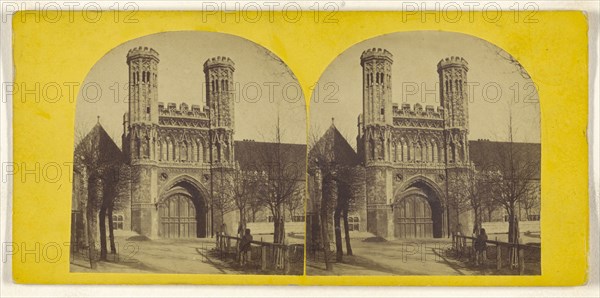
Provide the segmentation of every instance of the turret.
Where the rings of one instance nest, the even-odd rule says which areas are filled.
[[[158,114],[157,110],[158,100],[158,65],[159,61],[158,54],[154,49],[146,47],[137,47],[130,50],[127,55],[127,63],[129,67],[129,124],[132,125],[138,123],[151,123],[158,124]]]
[[[362,53],[360,61],[363,71],[363,105],[364,125],[377,124],[392,124],[392,103],[391,99],[392,92],[391,75],[393,60],[392,54],[388,50],[377,48],[367,50]]]
[[[204,64],[204,68],[206,87],[206,95],[207,105],[210,111],[211,137],[211,153],[213,161],[219,163],[230,163],[234,161],[233,139],[234,117],[234,92],[233,94],[235,64],[230,58],[218,56],[207,60]]]
[[[451,128],[458,128],[468,130],[468,104],[467,81],[468,63],[463,57],[448,57],[440,61],[437,66],[437,70],[439,75],[441,104],[446,112],[445,126]]]
[[[437,65],[437,70],[439,75],[441,104],[444,110],[444,130],[446,146],[446,161],[449,163],[458,163],[469,164],[468,135],[469,122],[468,119],[468,94],[467,81],[468,63],[464,58],[452,56],[441,60]]]

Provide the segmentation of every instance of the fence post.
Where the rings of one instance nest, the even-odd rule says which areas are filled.
[[[501,245],[497,243],[496,246],[496,254],[497,268],[499,271],[502,267],[501,249]]]
[[[452,247],[455,252],[457,252],[456,240],[456,236],[454,232],[452,234]]]
[[[518,255],[519,261],[518,259],[519,271],[519,275],[524,275],[525,268],[524,255],[524,250],[523,246],[519,244],[517,247],[518,247]]]
[[[267,248],[265,245],[261,245],[261,270],[264,271],[267,269]]]
[[[289,272],[290,267],[289,260],[288,246],[283,246],[283,260],[284,264],[283,265],[284,273],[286,276]]]

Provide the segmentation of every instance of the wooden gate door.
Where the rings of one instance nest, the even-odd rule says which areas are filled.
[[[196,218],[196,211],[194,205],[188,196],[180,194],[175,194],[166,199],[165,203],[161,205],[160,209],[161,225],[161,236],[164,238],[193,238],[197,237],[196,229],[197,225]]]
[[[418,195],[411,195],[398,202],[395,207],[395,238],[433,238],[433,224],[431,208],[426,198]]]

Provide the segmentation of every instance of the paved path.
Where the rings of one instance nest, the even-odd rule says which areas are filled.
[[[336,263],[332,272],[325,271],[324,263],[315,263],[308,259],[307,271],[308,275],[462,275],[485,274],[479,270],[468,269],[464,264],[446,256],[447,249],[451,247],[451,242],[447,239],[416,240],[412,241],[400,240],[395,240],[383,242],[364,242],[355,238],[351,242],[354,256],[344,256],[343,263]]]
[[[209,252],[214,246],[214,239],[192,239],[186,240],[180,239],[176,240],[162,239],[147,241],[132,241],[123,236],[115,238],[120,252],[119,257],[119,262],[99,262],[97,272],[149,273],[194,273],[211,274],[244,273],[230,267],[218,258],[209,256]],[[93,272],[89,268],[89,263],[80,257],[72,260],[71,267],[71,271],[76,272]]]

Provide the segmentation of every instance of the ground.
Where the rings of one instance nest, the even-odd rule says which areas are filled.
[[[89,263],[82,255],[71,255],[71,272],[108,272],[131,273],[181,273],[214,274],[259,274],[252,269],[242,268],[235,262],[226,258],[222,258],[214,252],[215,238],[177,239],[156,239],[150,240],[129,231],[115,231],[115,241],[119,252],[118,257],[109,256],[109,261],[99,262],[97,270],[90,270]],[[267,234],[268,228],[272,223],[257,223],[249,225],[258,232],[254,240],[272,241],[272,236]],[[303,243],[303,224],[302,231],[297,231],[298,227],[292,223],[286,230],[290,233],[287,238],[289,243]]]
[[[375,242],[372,234],[364,232],[351,232],[351,244],[353,252],[353,256],[344,255],[342,263],[333,263],[333,271],[326,271],[322,256],[315,257],[308,253],[307,260],[307,275],[314,275],[490,275],[515,274],[514,271],[504,270],[499,272],[495,270],[494,260],[489,260],[487,265],[483,267],[476,267],[466,256],[458,260],[450,250],[452,243],[450,238],[406,240],[392,240]],[[540,243],[539,231],[529,231],[522,233],[523,243]],[[506,234],[489,234],[489,240],[505,240]],[[534,267],[533,271],[527,270],[525,274],[537,274]],[[335,252],[330,256],[335,259]],[[331,250],[336,249],[332,243]]]

